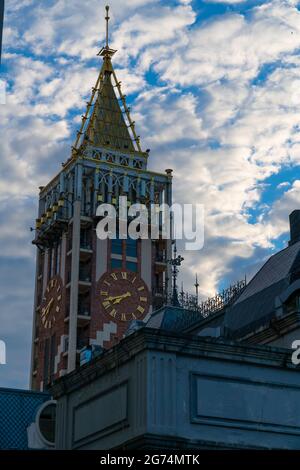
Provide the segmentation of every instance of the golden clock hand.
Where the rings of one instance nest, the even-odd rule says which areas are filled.
[[[54,304],[54,299],[52,298],[48,305],[48,310],[50,310],[52,306],[53,302]]]
[[[53,297],[48,304],[44,311],[44,314],[42,315],[47,316],[52,305],[54,301]]]
[[[120,295],[116,296],[110,296],[105,299],[105,301],[113,301],[122,297],[123,297],[123,295]]]
[[[104,299],[104,300],[109,302],[114,300],[119,297],[114,297],[110,296]]]
[[[128,292],[124,294],[118,298],[113,301],[113,305],[118,304],[123,300],[126,298],[130,297],[132,295],[130,294],[132,293]]]
[[[110,296],[105,299],[105,301],[110,301],[115,303],[119,303],[119,301],[121,301],[123,299],[131,296],[131,294],[130,292],[126,292],[126,293],[121,295],[115,296]]]
[[[42,316],[45,317],[48,315],[49,308],[47,304],[47,307],[44,308],[42,312]]]

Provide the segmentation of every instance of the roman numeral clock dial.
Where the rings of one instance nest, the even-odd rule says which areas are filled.
[[[97,296],[99,312],[114,321],[123,325],[133,320],[143,320],[149,311],[150,301],[150,296],[146,283],[135,273],[124,270],[115,271],[104,274],[98,283]]]
[[[41,323],[45,330],[51,330],[56,323],[58,318],[61,313],[62,309],[63,291],[61,278],[57,276],[57,277],[52,278],[49,282],[43,297],[41,308]]]

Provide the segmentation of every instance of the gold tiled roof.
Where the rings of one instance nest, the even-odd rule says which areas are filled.
[[[87,126],[87,129],[85,134],[89,143],[95,146],[99,146],[103,147],[107,146],[116,149],[134,151],[135,149],[132,137],[130,136],[129,129],[124,118],[124,113],[121,108],[112,83],[112,73],[105,70],[104,75],[93,109],[91,118]]]
[[[87,105],[87,109],[85,114],[82,118],[82,124],[73,148],[73,158],[77,155],[79,150],[89,145],[102,147],[106,147],[117,150],[133,152],[142,152],[140,144],[140,139],[135,130],[135,125],[131,118],[129,109],[126,103],[126,97],[122,94],[121,85],[116,76],[111,60],[116,51],[110,48],[108,42],[108,32],[109,8],[107,5],[106,10],[106,22],[107,26],[106,41],[106,46],[102,48],[98,55],[103,57],[103,64],[96,85],[93,89],[90,100]]]

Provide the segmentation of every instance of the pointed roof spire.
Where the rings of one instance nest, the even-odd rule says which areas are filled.
[[[140,144],[140,137],[136,134],[135,125],[131,118],[129,109],[126,102],[126,97],[122,93],[121,88],[121,84],[118,80],[112,65],[111,58],[117,51],[109,47],[109,6],[106,6],[106,43],[97,55],[103,57],[103,64],[96,84],[92,91],[92,95],[90,100],[87,104],[87,109],[85,114],[82,118],[82,124],[73,149],[73,156],[77,155],[79,149],[88,145],[104,147],[125,152],[142,152]]]

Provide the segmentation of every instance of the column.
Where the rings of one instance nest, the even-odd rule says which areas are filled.
[[[68,374],[76,368],[77,333],[77,324],[78,302],[79,265],[80,253],[80,225],[81,205],[81,201],[75,201],[74,206],[73,226],[72,241],[72,255],[71,270],[70,303],[69,326],[69,338],[68,361]]]

